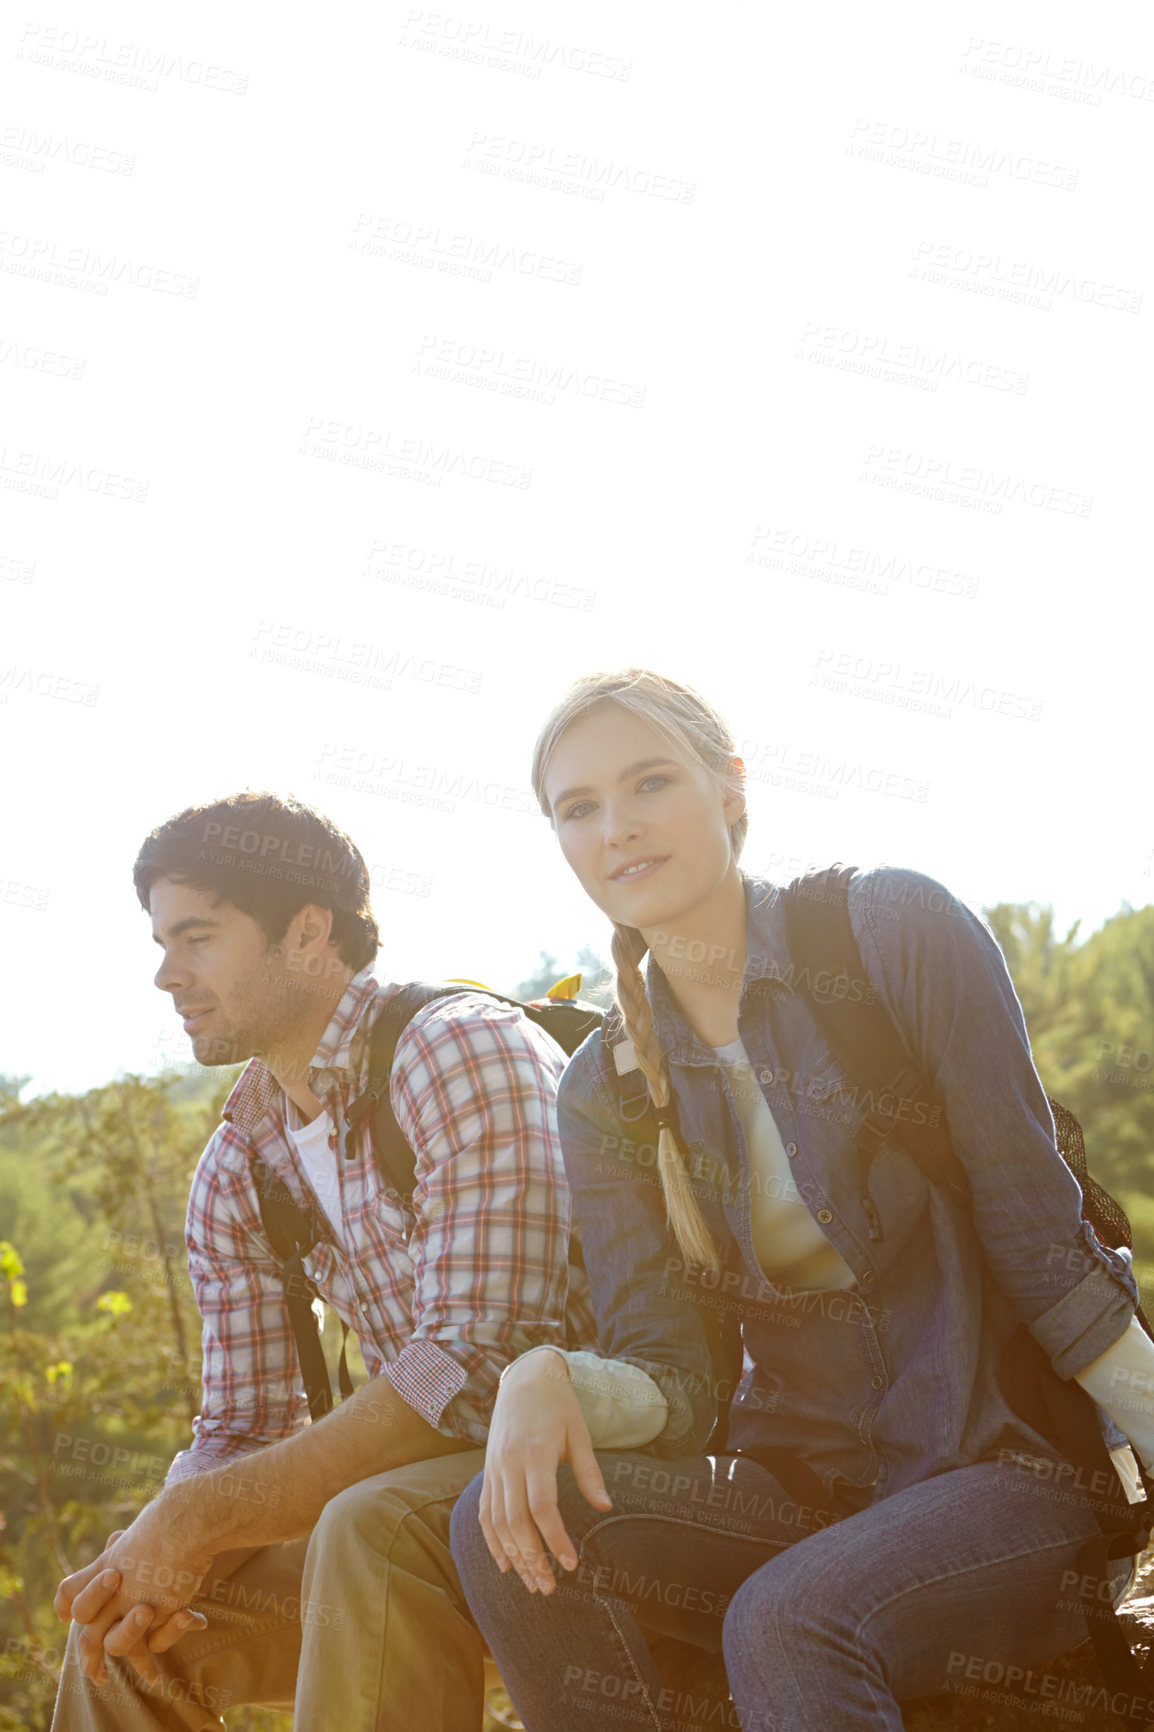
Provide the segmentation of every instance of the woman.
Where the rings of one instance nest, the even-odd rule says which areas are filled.
[[[606,1359],[542,1348],[509,1366],[495,1408],[484,1471],[454,1512],[454,1551],[468,1598],[528,1732],[562,1732],[616,1722],[672,1727],[685,1705],[663,1682],[648,1639],[653,1632],[724,1650],[736,1713],[745,1732],[835,1732],[902,1727],[898,1700],[970,1686],[1042,1660],[1085,1637],[1075,1560],[1097,1522],[1055,1449],[1010,1410],[997,1387],[1001,1343],[1022,1319],[1065,1379],[1075,1376],[1124,1426],[1148,1467],[1154,1457],[1154,1349],[1134,1319],[1136,1292],[1128,1261],[1083,1229],[1078,1187],[1059,1157],[1014,990],[989,931],[940,886],[914,873],[884,868],[855,876],[848,912],[870,981],[944,1104],[955,1151],[966,1167],[972,1200],[930,1183],[893,1137],[876,1152],[866,1194],[857,1182],[855,1094],[819,1029],[789,955],[780,889],[737,868],[747,826],[742,767],[723,721],[698,693],[652,672],[632,670],[579,680],[546,724],[534,753],[534,788],[572,870],[609,920],[626,1042],[586,1041],[562,1078],[558,1122]],[[656,1160],[622,1128],[616,1074],[633,1072],[664,1120]],[[744,1348],[746,1372],[730,1410],[725,1453],[705,1453]],[[663,1109],[674,1100],[684,1152]]]

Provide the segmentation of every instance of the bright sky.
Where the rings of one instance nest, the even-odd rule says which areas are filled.
[[[466,11],[362,3],[311,15],[214,3],[172,10],[62,0],[3,26],[0,402],[0,705],[8,817],[0,862],[0,933],[6,964],[0,1068],[75,1090],[188,1058],[129,879],[139,841],[174,810],[245,785],[290,791],[331,811],[372,863],[387,975],[466,975],[510,987],[549,949],[564,963],[605,936],[526,794],[532,738],[565,683],[589,668],[643,662],[699,685],[726,709],[754,776],[748,865],[786,878],[808,861],[883,859],[928,870],[973,904],[1038,899],[1087,931],[1154,890],[1147,544],[1151,263],[1148,221],[1154,42],[1141,10],[1048,5],[836,7],[541,5],[465,0]]]

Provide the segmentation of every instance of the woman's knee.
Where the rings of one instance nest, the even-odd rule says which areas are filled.
[[[758,1646],[763,1652],[768,1644],[775,1644],[785,1653],[815,1635],[828,1642],[839,1632],[851,1637],[855,1610],[834,1560],[827,1559],[825,1547],[806,1542],[787,1548],[752,1573],[734,1593],[726,1612],[723,1628],[723,1644],[727,1657]]]

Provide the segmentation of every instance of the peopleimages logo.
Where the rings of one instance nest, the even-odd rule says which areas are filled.
[[[1020,259],[937,240],[921,240],[916,247],[911,275],[934,285],[953,287],[1049,311],[1055,299],[1064,297],[1073,303],[1136,314],[1142,309],[1143,291],[1085,275],[1077,269]]]
[[[963,499],[999,515],[1004,504],[1010,503],[1087,518],[1092,512],[1094,497],[1028,475],[955,462],[953,457],[886,446],[876,442],[868,447],[860,480],[875,485],[919,493],[935,499]]]
[[[249,855],[258,855],[265,860],[271,859],[285,865],[309,868],[338,875],[347,875],[355,869],[348,859],[313,844],[294,840],[276,832],[267,833],[206,820],[202,829],[202,840],[206,843],[217,843],[221,850]]]
[[[865,545],[844,542],[834,536],[797,532],[790,529],[758,525],[750,539],[744,562],[878,595],[888,595],[891,583],[901,583],[924,591],[973,599],[978,592],[979,577],[903,554],[880,551]]]
[[[597,592],[558,580],[442,548],[434,548],[398,539],[377,537],[365,555],[370,563],[362,568],[361,576],[503,609],[507,598],[518,598],[590,613],[597,599]]]
[[[538,37],[516,29],[501,29],[484,20],[467,18],[441,9],[410,7],[402,27],[398,46],[423,49],[500,70],[517,71],[532,78],[539,78],[545,66],[622,82],[629,80],[633,62],[579,44]]]
[[[540,811],[531,789],[485,780],[460,767],[408,759],[336,743],[326,743],[319,754],[314,779],[363,793],[453,813],[462,799],[515,814],[536,814]]]
[[[989,186],[989,175],[1004,175],[1013,180],[1071,191],[1076,189],[1081,170],[977,141],[940,136],[933,130],[859,117],[851,129],[848,153],[869,160],[980,187]]]
[[[361,211],[355,222],[349,248],[367,256],[383,258],[391,262],[420,265],[428,269],[485,282],[491,282],[494,270],[506,270],[519,276],[575,287],[580,283],[583,265],[522,247],[461,232],[442,231],[439,225],[405,220],[389,214]]]
[[[179,82],[219,91],[223,94],[245,95],[249,74],[169,51],[76,30],[53,23],[26,22],[16,58],[156,93],[160,78],[174,78]]]
[[[0,254],[4,270],[10,274],[31,275],[43,280],[59,280],[66,285],[71,278],[94,293],[107,294],[109,284],[126,283],[134,288],[192,300],[198,295],[199,278],[158,266],[148,261],[103,254],[81,245],[70,245],[53,237],[31,235],[20,231],[4,230],[0,232]]]

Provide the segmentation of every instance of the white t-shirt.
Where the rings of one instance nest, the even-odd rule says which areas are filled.
[[[790,1159],[740,1038],[714,1050],[727,1071],[736,1110],[746,1136],[750,1176],[752,1233],[757,1259],[767,1278],[793,1288],[848,1288],[856,1282],[852,1270],[818,1225],[794,1182]]]
[[[339,1241],[346,1244],[338,1174],[339,1148],[334,1148],[330,1142],[334,1127],[330,1113],[322,1112],[311,1123],[287,1124],[287,1129],[310,1184],[333,1231]],[[288,1108],[289,1119],[302,1117],[290,1102]]]

